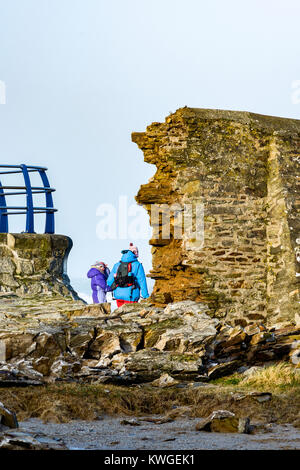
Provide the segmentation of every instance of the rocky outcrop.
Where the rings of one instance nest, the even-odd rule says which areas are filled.
[[[170,384],[170,377],[175,380],[189,380],[205,382],[224,376],[248,367],[281,360],[290,361],[296,368],[295,359],[300,341],[300,326],[276,327],[268,328],[260,322],[246,327],[225,325],[217,319],[208,316],[209,306],[191,301],[183,301],[163,307],[157,307],[146,302],[125,305],[111,313],[109,304],[83,306],[72,301],[68,307],[63,303],[59,309],[57,304],[44,307],[35,307],[33,315],[29,306],[26,314],[25,306],[11,310],[0,318],[0,344],[4,353],[0,363],[0,386],[37,386],[58,380],[73,381],[81,383],[105,383],[126,384],[148,382],[161,378],[162,385],[165,379],[160,376],[168,377],[167,384]]]
[[[0,233],[0,303],[2,297],[8,294],[14,294],[21,298],[34,298],[54,296],[58,296],[76,300],[80,300],[76,293],[71,286],[67,274],[66,265],[68,256],[72,246],[72,240],[68,237],[63,235],[20,233],[22,234]],[[0,311],[3,311],[0,306]]]
[[[234,325],[245,326],[257,321],[270,325],[280,322],[294,322],[299,310],[299,292],[300,230],[299,215],[300,193],[299,175],[300,153],[300,121],[242,112],[183,108],[167,117],[164,123],[152,123],[145,132],[132,133],[132,139],[144,153],[145,162],[156,165],[157,171],[147,184],[142,185],[136,198],[137,202],[145,207],[150,216],[154,204],[164,205],[164,212],[173,205],[170,221],[170,238],[165,237],[164,228],[168,228],[168,220],[161,217],[158,221],[151,220],[153,228],[152,246],[153,268],[149,276],[156,280],[152,298],[157,306],[184,300],[191,300],[207,304],[210,309],[210,315]],[[184,230],[180,236],[185,204],[195,210],[203,208],[204,238],[201,238],[201,223],[197,230],[195,218],[188,214],[186,220],[192,219],[192,231]]]

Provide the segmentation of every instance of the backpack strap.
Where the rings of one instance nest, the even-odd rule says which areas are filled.
[[[127,266],[128,272],[128,273],[132,272],[132,265],[130,261]],[[134,286],[134,282],[130,284],[128,284],[128,288],[130,286]]]

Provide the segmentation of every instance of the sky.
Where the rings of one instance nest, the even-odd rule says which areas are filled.
[[[91,264],[96,260],[106,261],[110,267],[120,258],[120,252],[131,241],[137,245],[146,273],[151,269],[151,248],[146,237],[133,239],[127,232],[113,238],[99,239],[99,230],[103,204],[113,206],[118,216],[120,196],[126,199],[134,214],[135,197],[141,184],[145,184],[155,172],[155,167],[144,162],[142,152],[131,140],[131,132],[144,131],[151,122],[163,122],[166,116],[183,106],[237,110],[300,119],[300,2],[296,0],[226,0],[113,0],[0,0],[0,142],[1,164],[24,164],[45,166],[52,187],[56,188],[54,195],[56,232],[70,236],[74,245],[69,257],[68,272],[71,279],[84,278]],[[10,217],[10,232],[24,231],[26,221],[20,216]],[[43,221],[40,215],[36,226],[38,232],[43,232]],[[145,225],[149,221],[145,211]]]

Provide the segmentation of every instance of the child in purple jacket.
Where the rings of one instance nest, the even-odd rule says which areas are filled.
[[[110,273],[110,270],[104,262],[96,262],[87,273],[87,277],[91,279],[91,286],[93,294],[92,293],[93,302],[94,304],[99,303],[106,303],[106,292],[111,291],[111,288],[107,285],[106,281]]]

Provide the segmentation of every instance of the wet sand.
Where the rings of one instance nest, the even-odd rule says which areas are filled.
[[[121,424],[122,419],[133,419],[126,417],[110,417],[106,416],[96,421],[72,421],[68,423],[44,423],[38,419],[30,419],[20,423],[20,428],[32,435],[42,433],[57,440],[61,439],[69,449],[76,450],[199,450],[300,450],[300,430],[290,425],[268,425],[264,431],[260,430],[252,434],[214,433],[195,431],[195,424],[201,420],[197,418],[181,418],[168,423],[158,424],[144,421],[140,418],[135,420],[140,422],[140,426],[125,425]]]

